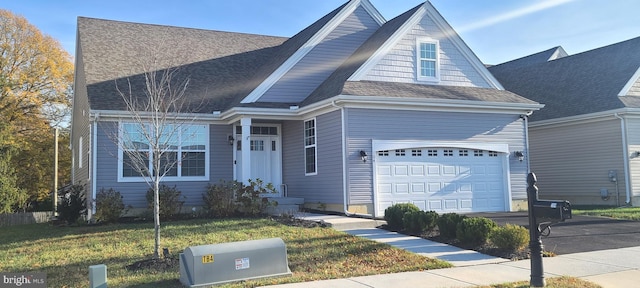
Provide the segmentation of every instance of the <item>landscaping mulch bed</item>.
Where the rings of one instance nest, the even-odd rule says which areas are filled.
[[[130,271],[146,271],[151,270],[159,272],[173,271],[176,270],[179,265],[179,260],[175,257],[163,257],[165,258],[151,259],[146,259],[138,261],[132,264],[126,266],[126,269]]]

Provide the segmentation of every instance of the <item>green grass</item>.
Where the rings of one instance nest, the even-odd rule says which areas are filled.
[[[545,287],[550,288],[601,288],[601,286],[596,284],[579,279],[579,278],[563,276],[564,277],[557,277],[544,279],[546,283]],[[479,288],[484,288],[488,287],[493,288],[529,288],[529,281],[520,281],[522,282],[507,283],[488,286],[483,286]]]
[[[601,206],[573,206],[572,209],[572,214],[575,215],[600,216],[609,217],[617,219],[629,220],[640,221],[640,207],[622,207],[618,208],[609,206],[605,207]]]
[[[451,267],[449,263],[440,260],[430,259],[381,243],[371,241],[327,228],[306,228],[286,226],[269,219],[248,219],[214,220],[197,219],[185,221],[164,222],[161,231],[161,246],[167,248],[175,256],[189,246],[278,237],[283,239],[287,247],[289,264],[293,273],[291,277],[274,278],[226,285],[222,287],[246,287],[349,277]],[[180,287],[178,267],[168,272],[141,271],[133,272],[124,267],[137,261],[150,258],[153,251],[153,223],[131,223],[99,226],[57,227],[46,224],[39,224],[5,227],[0,235],[0,272],[47,272],[48,287],[88,287],[88,266],[99,264],[107,264],[109,287]]]

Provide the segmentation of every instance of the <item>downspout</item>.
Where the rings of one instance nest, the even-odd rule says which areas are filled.
[[[623,153],[624,157],[623,160],[624,168],[625,182],[626,198],[625,205],[631,205],[630,186],[630,182],[629,159],[629,155],[628,151],[626,127],[626,123],[624,118],[619,116],[618,113],[615,113],[614,116],[621,120],[621,129],[622,137]]]
[[[532,116],[533,111],[528,111],[527,113],[523,115],[524,133],[525,140],[526,160],[526,166],[527,174],[531,172],[530,165],[530,155],[529,142],[528,123],[528,119],[531,114]]]
[[[342,178],[343,186],[343,213],[347,216],[354,216],[369,217],[373,218],[372,215],[364,214],[352,213],[348,211],[348,207],[347,202],[348,201],[347,192],[348,187],[347,182],[347,162],[346,139],[346,131],[345,114],[344,107],[336,105],[335,100],[331,102],[332,106],[340,109],[341,115],[341,132],[342,142],[341,140],[342,146],[342,160],[343,180]]]
[[[91,131],[93,135],[90,137],[91,145],[90,150],[91,148],[91,157],[89,158],[91,162],[89,166],[91,170],[92,175],[90,176],[92,189],[92,197],[91,201],[92,205],[91,211],[91,215],[89,215],[89,219],[91,219],[91,216],[96,213],[96,204],[95,198],[96,200],[97,178],[97,169],[96,165],[97,161],[97,132],[99,117],[100,117],[99,113],[96,113]]]

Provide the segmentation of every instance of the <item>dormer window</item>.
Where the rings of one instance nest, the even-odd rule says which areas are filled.
[[[439,48],[439,44],[437,40],[428,39],[422,38],[424,39],[417,39],[417,43],[416,47],[417,51],[417,80],[422,81],[439,81],[439,59],[438,54]]]

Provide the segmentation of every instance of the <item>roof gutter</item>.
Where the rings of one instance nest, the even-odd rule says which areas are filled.
[[[631,205],[630,184],[629,158],[628,144],[627,135],[626,122],[624,117],[619,116],[619,113],[614,113],[614,116],[619,119],[620,119],[621,123],[621,128],[623,151],[623,160],[625,179],[626,200],[625,203],[627,205]]]

